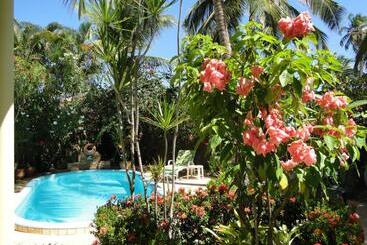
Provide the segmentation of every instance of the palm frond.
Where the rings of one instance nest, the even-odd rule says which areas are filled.
[[[324,49],[328,49],[327,42],[328,38],[326,33],[319,29],[318,27],[314,26],[315,30],[315,32],[314,32],[318,42],[318,48]]]
[[[308,6],[313,14],[319,16],[324,23],[328,25],[328,26],[331,30],[338,29],[339,29],[344,15],[346,11],[344,7],[342,5],[337,2],[333,0],[305,0],[306,5]]]
[[[356,55],[354,70],[355,68],[356,70],[360,67],[363,66],[363,62],[364,64],[367,60],[367,35],[366,35],[360,46]],[[365,67],[360,68],[363,70],[364,68]]]

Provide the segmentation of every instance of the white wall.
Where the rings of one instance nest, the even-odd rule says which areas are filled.
[[[13,217],[14,209],[13,205],[14,175],[14,119],[13,96],[13,78],[12,74],[13,70],[13,58],[12,54],[13,48],[13,0],[0,0],[0,245],[12,245],[12,236],[14,229]]]

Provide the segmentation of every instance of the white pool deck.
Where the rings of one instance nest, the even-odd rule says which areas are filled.
[[[80,234],[76,234],[72,232],[66,232],[62,231],[55,233],[59,235],[39,234],[34,234],[39,232],[38,227],[43,225],[38,222],[33,222],[22,219],[18,217],[15,217],[15,222],[26,228],[27,232],[14,231],[13,238],[13,244],[18,245],[87,245],[91,245],[95,239],[92,234],[87,234],[87,232],[83,232]],[[175,180],[175,189],[176,191],[181,188],[183,188],[187,191],[195,191],[196,189],[205,187],[210,180],[211,179],[206,177],[199,179],[186,179],[186,177]],[[18,193],[14,193],[14,199],[15,207],[17,207],[30,191],[30,187],[25,187],[22,191]],[[42,224],[46,225],[45,229],[50,228],[57,229],[57,227],[50,224]],[[166,183],[166,189],[167,191],[171,190],[171,183]],[[68,224],[72,227],[77,227],[82,226],[79,224]],[[62,230],[68,226],[63,225],[59,228]],[[159,183],[159,186],[162,187],[162,183]]]

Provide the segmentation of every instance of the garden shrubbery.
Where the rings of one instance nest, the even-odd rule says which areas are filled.
[[[99,208],[94,221],[94,225],[96,229],[94,233],[99,240],[101,244],[122,244],[120,243],[146,244],[155,240],[159,244],[165,244],[169,241],[168,231],[170,219],[164,217],[163,197],[157,195],[157,210],[154,209],[155,198],[154,194],[149,198],[150,206],[149,212],[143,200],[139,195],[133,202],[131,199],[125,200],[118,200],[111,198],[107,204]],[[228,224],[234,220],[234,201],[235,193],[229,189],[226,185],[212,185],[207,189],[199,189],[194,192],[187,192],[182,189],[180,189],[176,196],[172,229],[177,244],[211,244],[215,243],[215,237],[210,234],[205,228],[213,229],[217,224]],[[167,200],[171,197],[167,196]]]
[[[216,237],[208,229],[213,231],[217,229],[219,225],[232,226],[237,221],[235,212],[239,207],[235,200],[236,192],[223,184],[219,185],[211,184],[205,189],[199,189],[194,192],[187,192],[182,189],[176,194],[176,198],[173,221],[164,218],[163,205],[163,197],[157,196],[158,210],[154,208],[155,197],[153,193],[149,200],[149,211],[140,195],[135,198],[134,202],[130,199],[117,201],[116,197],[111,197],[107,204],[98,208],[93,225],[95,229],[94,234],[99,240],[100,244],[154,244],[169,244],[169,225],[172,225],[172,231],[174,239],[174,244],[218,244]],[[294,197],[290,197],[276,221],[289,229],[295,228],[296,232],[292,236],[295,244],[322,244],[326,245],[337,244],[344,244],[355,245],[363,243],[363,231],[359,221],[359,217],[354,208],[346,206],[342,200],[331,205],[323,204],[319,202],[310,203],[307,207]],[[267,221],[268,217],[266,212],[260,212],[261,220]],[[247,215],[251,215],[254,210],[250,207],[245,207]],[[263,235],[260,240],[266,241]],[[274,205],[278,207],[280,203]]]

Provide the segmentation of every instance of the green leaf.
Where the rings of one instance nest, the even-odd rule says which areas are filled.
[[[333,151],[336,147],[338,143],[338,141],[336,137],[329,135],[324,135],[324,141],[327,147],[330,151]]]
[[[285,70],[280,74],[279,79],[279,81],[282,87],[284,87],[289,84],[292,80],[293,76],[293,74],[291,74],[286,70]]]
[[[214,135],[210,140],[210,147],[213,152],[214,152],[218,145],[222,142],[222,138],[219,136],[218,135]]]
[[[348,109],[353,109],[353,108],[361,106],[367,104],[367,100],[357,100],[359,101],[355,101],[351,103],[348,105]]]
[[[320,167],[319,165],[320,169],[321,171],[325,166],[325,161],[326,157],[323,153],[319,152],[320,158]]]

